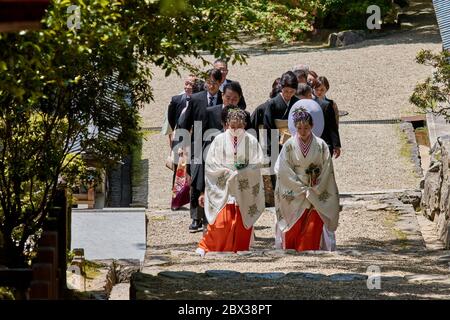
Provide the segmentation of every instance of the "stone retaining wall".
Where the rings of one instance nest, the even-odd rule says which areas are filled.
[[[450,150],[450,136],[440,136],[437,140],[430,152],[431,152],[430,166],[425,175],[423,194],[421,202],[421,206],[425,216],[436,223],[436,229],[439,238],[444,244],[446,249],[450,249],[450,182],[449,165],[450,158],[449,154]]]
[[[416,139],[415,131],[413,125],[409,122],[404,122],[400,124],[400,128],[404,133],[406,136],[408,147],[410,147],[410,156],[411,160],[414,164],[414,171],[419,177],[423,178],[423,171],[421,165],[420,154],[417,140]]]

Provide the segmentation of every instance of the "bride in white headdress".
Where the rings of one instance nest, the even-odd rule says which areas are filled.
[[[313,134],[314,121],[310,113],[304,108],[298,108],[290,114],[290,120],[295,126],[295,132],[292,132],[292,137],[285,143],[276,163],[277,181],[275,193],[276,214],[277,218],[276,229],[276,244],[278,248],[289,249],[294,249],[298,251],[326,249],[331,250],[323,242],[328,238],[325,232],[333,232],[337,229],[339,217],[339,194],[334,175],[333,165],[327,144],[320,138]]]

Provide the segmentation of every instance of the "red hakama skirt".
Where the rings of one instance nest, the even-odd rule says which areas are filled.
[[[291,229],[284,234],[284,249],[294,249],[298,251],[315,250],[319,250],[320,248],[321,238],[323,230],[323,222],[319,215],[315,209],[306,209],[302,216],[295,224]]]
[[[200,242],[198,246],[206,252],[227,252],[248,251],[250,246],[250,242],[253,230],[254,228],[246,229],[243,223],[240,211],[238,206],[234,204],[227,204],[219,213],[213,225],[208,225],[207,231]]]

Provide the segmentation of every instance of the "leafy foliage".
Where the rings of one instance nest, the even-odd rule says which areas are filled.
[[[413,93],[409,100],[422,111],[444,116],[446,119],[450,119],[450,52],[446,51],[439,53],[434,53],[429,50],[423,50],[418,53],[416,60],[419,64],[427,65],[434,67],[434,71],[431,77],[428,77],[424,82],[417,84]]]
[[[369,15],[367,13],[367,8],[372,5],[376,5],[380,7],[383,20],[389,16],[395,8],[392,0],[317,0],[319,8],[316,23],[316,27],[347,29],[366,29],[366,22]]]
[[[12,291],[9,289],[4,287],[0,287],[0,300],[15,300],[14,297],[13,291]]]
[[[304,38],[305,35],[312,31],[316,13],[318,6],[316,1],[302,0],[304,1],[249,1],[243,9],[243,15],[256,18],[259,22],[253,26],[253,30],[257,33],[268,35],[271,40],[279,40],[286,43]]]

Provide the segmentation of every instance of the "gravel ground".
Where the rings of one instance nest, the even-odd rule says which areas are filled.
[[[169,253],[181,259],[175,264],[164,269],[169,270],[182,270],[200,272],[213,269],[228,269],[243,272],[249,271],[256,272],[274,272],[303,271],[310,268],[320,273],[329,274],[340,272],[365,272],[368,266],[360,260],[363,251],[366,261],[378,260],[386,252],[399,250],[401,246],[389,223],[394,217],[387,211],[366,211],[363,207],[355,209],[346,209],[341,214],[340,224],[336,234],[337,241],[339,248],[337,253],[323,253],[319,255],[307,255],[292,253],[285,255],[273,251],[267,256],[258,254],[252,257],[231,255],[211,254],[203,259],[199,258],[194,252],[202,236],[201,233],[190,234],[186,231],[190,221],[188,212],[149,214],[148,255],[160,255]],[[255,241],[251,249],[260,252],[267,250],[274,250],[274,213],[267,209],[255,225]],[[265,261],[264,264],[254,263],[257,261]],[[334,264],[336,259],[340,261],[339,265]],[[324,260],[322,256],[326,256],[330,259]],[[302,255],[301,262],[298,257]],[[345,259],[349,264],[343,263]],[[417,249],[423,249],[420,245]],[[235,262],[239,260],[239,265]],[[272,256],[272,252],[276,257]]]
[[[108,300],[129,300],[130,283],[119,283],[113,287]]]
[[[344,207],[336,235],[338,247],[337,252],[282,252],[273,250],[273,212],[266,210],[255,226],[255,241],[251,251],[236,254],[220,253],[207,254],[204,259],[193,253],[202,233],[190,234],[185,231],[189,221],[188,212],[166,213],[161,211],[149,214],[149,229],[147,265],[138,277],[138,286],[140,294],[145,293],[140,299],[237,299],[336,299],[340,298],[353,299],[397,299],[450,298],[450,286],[444,283],[426,282],[417,283],[406,281],[403,277],[414,274],[429,274],[449,275],[445,265],[436,263],[436,255],[430,252],[426,252],[422,242],[411,242],[407,245],[393,226],[397,218],[392,211],[367,211],[366,207],[372,202],[362,202],[356,206]],[[229,270],[244,273],[262,273],[281,272],[287,274],[293,272],[311,272],[316,279],[307,279],[291,275],[275,280],[250,280],[244,277],[241,281],[220,281],[202,274],[208,270]],[[382,290],[368,290],[365,279],[346,282],[332,280],[335,275],[352,273],[361,276],[367,276],[369,266],[380,266],[382,278]],[[195,272],[194,278],[176,280],[155,275],[161,270]],[[152,261],[162,257],[170,257],[170,262],[162,266],[152,266]]]
[[[420,179],[414,172],[414,166],[409,157],[401,154],[401,150],[404,143],[403,135],[400,131],[399,125],[385,125],[376,124],[372,125],[340,125],[340,134],[342,138],[343,151],[341,157],[334,161],[336,177],[336,179],[340,192],[347,192],[418,188]]]
[[[261,50],[250,50],[248,64],[230,66],[229,78],[241,82],[249,111],[253,110],[259,105],[267,100],[273,80],[297,64],[306,63],[320,75],[325,75],[329,79],[331,87],[328,96],[337,102],[340,109],[350,112],[343,120],[371,119],[381,119],[397,117],[414,112],[408,100],[416,83],[429,75],[430,68],[415,63],[414,59],[419,49],[441,50],[441,41],[437,30],[430,31],[406,31],[393,34],[382,38],[369,40],[357,45],[337,49],[292,47],[265,52]],[[144,126],[160,126],[171,97],[183,90],[183,81],[176,74],[164,79],[164,73],[156,68],[153,81],[155,101],[143,108]]]
[[[397,277],[382,278],[380,290],[368,290],[367,280],[345,281],[307,279],[288,275],[282,279],[272,280],[249,279],[242,277],[226,281],[219,278],[214,278],[204,275],[196,275],[186,279],[167,279],[163,277],[157,277],[147,274],[139,273],[135,278],[138,283],[138,292],[136,298],[140,300],[166,300],[170,299],[195,300],[320,300],[333,300],[337,299],[354,300],[378,300],[397,299],[404,300],[437,299],[448,300],[450,291],[448,284],[441,284],[429,282],[420,284],[408,282]]]

